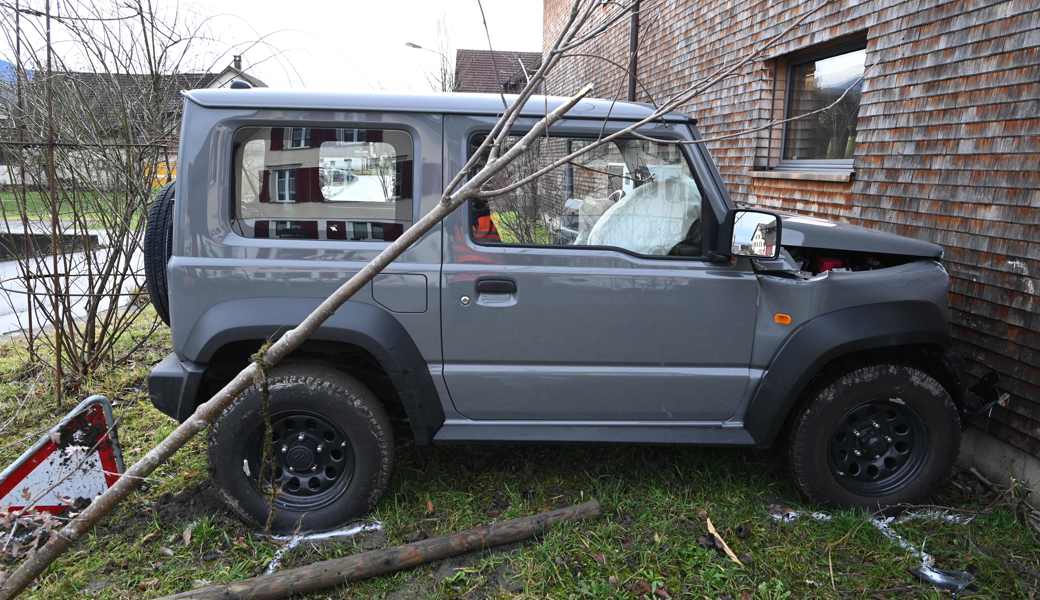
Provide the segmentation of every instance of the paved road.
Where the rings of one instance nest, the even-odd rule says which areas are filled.
[[[24,276],[16,261],[2,261],[0,265],[0,335],[19,331],[28,326],[29,312]],[[82,295],[88,291],[88,282],[87,255],[83,252],[69,255],[70,268],[66,287],[74,295],[73,304],[73,313],[78,319],[85,315],[86,298]],[[47,310],[36,305],[33,316],[34,328],[44,319],[44,314],[49,311],[49,302],[44,293],[44,283],[51,272],[51,258],[33,260],[32,266],[40,270],[34,274],[37,279],[35,286],[38,301],[48,304]],[[138,288],[144,287],[143,259],[139,251],[131,260],[130,271],[135,275],[128,277],[123,286],[119,304],[124,304],[130,300],[129,294]],[[99,250],[94,252],[94,265],[103,264],[108,250]],[[59,273],[64,267],[59,259]]]

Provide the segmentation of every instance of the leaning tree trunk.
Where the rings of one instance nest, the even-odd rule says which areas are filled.
[[[215,421],[239,394],[248,388],[260,372],[260,365],[253,361],[212,397],[197,408],[192,415],[125,472],[115,484],[98,497],[63,528],[50,537],[46,544],[23,562],[0,586],[0,599],[12,598],[19,593],[54,560],[135,489],[153,471],[196,435]],[[497,161],[491,162],[455,192],[442,198],[438,204],[321,303],[299,324],[270,345],[260,359],[265,369],[276,365],[305,341],[353,295],[456,208],[468,199],[501,167],[526,150],[528,145],[592,90],[588,87],[550,113]]]
[[[438,205],[414,224],[356,274],[346,281],[298,325],[269,346],[258,359],[244,369],[134,465],[110,488],[49,539],[46,544],[22,563],[0,586],[0,600],[9,599],[21,592],[60,555],[136,488],[155,469],[198,433],[210,425],[236,397],[248,387],[261,370],[275,365],[296,349],[354,294],[457,207],[469,199],[486,199],[507,194],[532,182],[581,155],[623,136],[647,138],[637,131],[641,126],[657,121],[748,64],[830,2],[826,0],[801,14],[772,38],[741,59],[725,65],[709,76],[676,93],[645,117],[598,139],[520,179],[497,189],[484,189],[491,179],[514,160],[530,150],[532,144],[579,101],[591,92],[591,85],[586,87],[541,119],[513,145],[507,145],[506,141],[523,108],[550,71],[566,53],[597,37],[634,9],[631,3],[597,25],[585,27],[601,2],[574,0],[566,23],[541,65],[510,105],[503,94],[503,113],[463,169],[451,179]],[[702,143],[709,140],[684,141],[656,140],[665,143]],[[478,168],[479,157],[486,155],[487,163]]]

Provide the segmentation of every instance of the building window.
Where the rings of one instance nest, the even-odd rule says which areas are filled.
[[[295,127],[291,128],[243,127],[235,133],[235,212],[232,224],[240,235],[253,238],[364,241],[393,241],[413,222],[413,187],[414,167],[412,138],[407,131],[388,129]]]
[[[298,149],[310,147],[310,141],[311,137],[309,128],[303,128],[296,127],[286,129],[286,134],[285,147],[288,149]]]
[[[280,169],[272,171],[273,183],[272,187],[274,191],[272,198],[272,202],[285,203],[294,203],[296,198],[296,169]]]
[[[860,44],[858,49],[845,48],[837,52],[817,53],[807,59],[791,61],[788,74],[788,97],[785,117],[789,118],[826,107],[845,94],[844,98],[829,110],[801,119],[789,122],[785,127],[782,162],[792,166],[839,167],[851,168],[856,138],[856,127],[859,110],[865,62],[865,51]]]

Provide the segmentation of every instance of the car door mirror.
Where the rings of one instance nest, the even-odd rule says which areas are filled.
[[[731,232],[730,251],[732,255],[756,258],[774,259],[779,256],[781,227],[780,220],[776,214],[754,210],[735,210],[733,216]]]

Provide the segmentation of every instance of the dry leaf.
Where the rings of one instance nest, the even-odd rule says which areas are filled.
[[[717,544],[721,546],[726,555],[735,563],[743,567],[744,565],[720,535],[709,518],[706,518],[706,524],[709,532],[714,538]]]
[[[182,533],[182,540],[185,545],[187,545],[191,543],[193,529],[196,527],[196,523],[193,522],[186,527]]]
[[[176,553],[171,549],[168,547],[164,546],[160,548],[160,552],[164,555],[169,557],[173,557]]]
[[[429,515],[433,513],[434,511],[434,506],[432,502],[429,498],[426,502],[426,514]]]
[[[137,588],[142,591],[153,589],[158,586],[160,580],[156,579],[147,579],[149,580],[144,580],[138,583]]]

